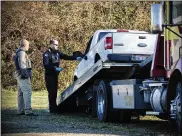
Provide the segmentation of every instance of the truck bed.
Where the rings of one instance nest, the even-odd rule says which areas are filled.
[[[104,74],[108,74],[110,77],[110,79],[113,79],[114,74],[119,75],[119,72],[121,75],[127,71],[131,68],[132,69],[136,67],[136,66],[139,67],[140,65],[140,63],[103,63],[100,59],[99,61],[95,63],[95,65],[91,68],[82,76],[74,82],[65,90],[61,93],[57,99],[58,106],[59,106],[67,100],[73,96],[73,94],[77,93],[82,90],[81,89],[81,88],[92,79],[98,77],[106,78],[106,75]],[[121,68],[124,69],[122,72]],[[107,78],[109,78],[108,76]]]

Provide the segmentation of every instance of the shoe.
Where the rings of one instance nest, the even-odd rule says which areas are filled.
[[[25,115],[25,113],[23,112],[22,113],[18,113],[15,115]]]
[[[28,113],[30,114],[24,114],[27,116],[37,116],[39,115],[32,113]]]

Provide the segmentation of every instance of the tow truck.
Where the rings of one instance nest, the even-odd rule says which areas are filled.
[[[91,110],[92,116],[96,116],[99,121],[105,122],[111,120],[119,120],[123,122],[129,121],[133,113],[136,113],[140,115],[154,115],[162,119],[169,120],[169,122],[175,122],[177,132],[181,133],[182,131],[181,109],[182,97],[182,9],[181,11],[182,1],[166,1],[159,4],[153,4],[151,8],[151,27],[153,35],[157,36],[155,44],[153,44],[154,47],[150,55],[141,61],[135,62],[130,62],[131,58],[124,62],[122,61],[118,63],[117,59],[112,62],[99,59],[79,77],[75,79],[73,83],[67,89],[62,92],[58,98],[58,103],[60,110],[72,110],[80,107],[84,107]],[[107,38],[107,34],[101,39],[103,40]],[[122,41],[116,44],[123,45]],[[114,40],[110,43],[114,44]],[[129,50],[133,50],[131,46]]]

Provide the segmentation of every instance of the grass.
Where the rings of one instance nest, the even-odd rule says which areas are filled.
[[[106,135],[104,134],[113,135],[169,135],[173,135],[173,133],[168,133],[166,128],[167,128],[167,121],[161,121],[155,117],[148,116],[144,117],[140,117],[141,121],[132,120],[132,122],[123,124],[119,123],[105,123],[99,122],[96,118],[92,118],[92,117],[84,113],[66,113],[55,115],[50,115],[47,111],[48,104],[47,91],[33,92],[32,97],[32,105],[33,111],[39,115],[38,117],[34,117],[16,116],[16,110],[17,106],[16,101],[16,91],[11,91],[5,90],[1,92],[2,98],[2,133],[5,134],[10,133],[15,134],[22,133],[27,133],[31,135],[33,134],[47,133],[53,134],[54,133],[66,135],[69,134],[76,134],[80,135],[84,134],[88,135],[91,134]]]
[[[33,92],[32,95],[32,108],[35,109],[47,109],[48,107],[48,92],[44,90],[44,91]],[[3,90],[1,94],[2,96],[2,109],[15,109],[17,106],[17,96],[16,98],[17,92],[13,91],[4,90],[4,92]],[[143,116],[145,117],[140,117],[141,120],[160,120],[160,119],[154,116]]]
[[[17,91],[12,91],[4,90],[1,92],[2,98],[2,109],[16,109],[17,105]],[[48,95],[47,91],[40,91],[38,92],[33,92],[32,95],[32,108],[35,109],[46,109],[48,106]]]

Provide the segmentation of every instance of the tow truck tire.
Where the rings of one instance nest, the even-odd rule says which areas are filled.
[[[109,98],[110,94],[109,96],[110,89],[107,82],[103,81],[100,81],[100,82],[97,88],[96,104],[97,117],[99,121],[104,122],[108,121],[109,115],[109,100],[110,102]]]
[[[172,87],[169,89],[174,90],[175,93],[171,102],[170,107],[170,115],[172,119],[168,120],[170,121],[170,125],[173,130],[176,125],[176,128],[178,133],[182,133],[182,111],[181,113],[182,107],[182,77],[181,73],[177,72],[176,72],[173,77],[171,82],[172,83]]]
[[[176,107],[177,111],[177,112],[176,119],[177,117],[176,122],[177,130],[181,135],[182,133],[182,118],[181,120],[182,116],[182,111],[181,113],[182,107],[182,81],[178,81],[178,83],[176,89],[176,95],[178,95],[177,109]]]
[[[100,82],[100,80],[95,80],[93,84],[92,90],[93,88],[92,93],[92,112],[91,116],[93,117],[97,117],[97,110],[96,106],[97,108],[96,104],[97,90],[97,88]]]

